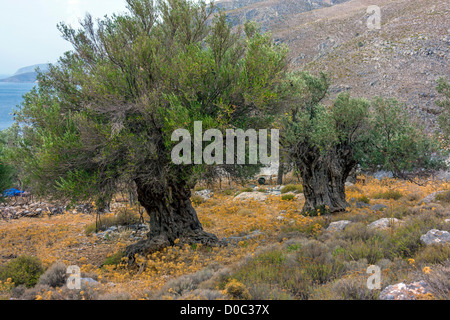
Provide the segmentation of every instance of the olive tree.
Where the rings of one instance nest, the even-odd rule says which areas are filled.
[[[282,85],[282,90],[287,98],[284,100],[286,112],[284,119],[285,134],[284,143],[290,157],[300,171],[304,186],[305,204],[303,210],[312,213],[319,209],[330,212],[344,211],[348,206],[345,196],[345,183],[351,171],[358,165],[365,169],[392,171],[396,177],[409,178],[409,174],[423,168],[436,168],[443,164],[439,155],[437,145],[429,136],[425,134],[419,125],[405,113],[401,105],[393,99],[376,98],[372,100],[353,98],[347,93],[342,93],[328,106],[321,103],[327,95],[329,84],[327,77],[323,74],[317,77],[305,72],[293,72]]]
[[[276,89],[287,68],[287,51],[285,47],[274,45],[270,34],[261,32],[255,24],[249,22],[242,28],[233,31],[224,14],[215,12],[214,8],[203,1],[173,0],[128,0],[128,12],[96,20],[89,15],[82,21],[80,30],[64,24],[58,25],[63,37],[73,45],[73,50],[65,54],[48,72],[39,76],[39,86],[28,94],[17,116],[22,129],[22,142],[14,152],[14,157],[22,162],[25,177],[36,193],[77,200],[95,199],[98,207],[109,201],[122,184],[134,185],[140,203],[149,215],[151,228],[147,239],[127,248],[127,256],[132,257],[137,253],[147,253],[172,244],[178,239],[183,243],[197,242],[212,246],[219,242],[216,236],[204,231],[190,200],[191,190],[206,168],[202,164],[176,165],[171,160],[171,152],[176,143],[170,137],[177,128],[188,129],[192,134],[195,121],[202,121],[203,129],[216,128],[261,128],[266,126],[275,110],[271,101],[278,99]]]

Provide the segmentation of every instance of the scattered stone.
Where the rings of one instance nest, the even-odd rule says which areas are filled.
[[[194,193],[195,195],[200,196],[205,200],[209,200],[214,194],[211,190],[207,189],[203,189],[205,190],[195,191]]]
[[[263,193],[259,192],[245,192],[241,193],[234,198],[234,200],[244,201],[245,200],[249,200],[264,201],[267,199],[267,195]]]
[[[400,283],[388,286],[380,293],[379,300],[417,300],[424,299],[424,295],[431,294],[431,292],[429,289],[429,285],[423,281],[415,282],[410,284]]]
[[[360,202],[358,200],[355,204],[355,207],[358,208],[363,208],[370,207],[370,204],[364,202]]]
[[[112,226],[110,227],[105,231],[109,232],[107,231],[112,232],[118,232],[118,227],[116,226]]]
[[[393,178],[393,176],[392,172],[386,171],[378,171],[373,174],[373,177],[379,180],[380,180],[387,178]]]
[[[326,230],[330,232],[338,232],[344,230],[348,225],[352,223],[351,221],[347,220],[339,220],[341,221],[332,222]]]
[[[374,212],[378,211],[382,211],[388,208],[389,207],[383,204],[376,204],[372,206],[371,205],[371,210],[376,211]]]
[[[368,229],[380,229],[382,230],[391,228],[399,226],[399,225],[404,222],[395,218],[382,218],[380,219],[375,221],[368,225]]]
[[[420,240],[427,245],[436,244],[442,244],[450,242],[450,233],[446,231],[436,230],[438,229],[432,229],[425,234],[420,237]]]
[[[91,278],[81,278],[80,281],[82,285],[85,285],[90,287],[94,287],[99,285],[99,282]]]
[[[345,185],[346,187],[350,187],[354,186],[354,184],[350,182],[346,182]]]
[[[450,219],[445,219],[444,222],[446,223],[450,223]]]
[[[233,243],[235,244],[241,241],[255,239],[253,238],[257,238],[263,235],[264,233],[259,230],[256,230],[245,236],[233,236],[226,238],[224,238],[223,237],[222,242],[227,243]]]
[[[428,204],[435,201],[436,197],[438,194],[446,192],[447,191],[439,191],[432,193],[423,198],[418,204],[420,205],[423,204]]]

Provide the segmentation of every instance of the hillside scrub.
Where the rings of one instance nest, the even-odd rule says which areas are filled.
[[[250,200],[235,202],[233,195],[224,195],[216,190],[214,197],[196,206],[201,223],[220,238],[241,237],[257,230],[262,233],[257,237],[231,243],[225,248],[177,243],[153,254],[137,256],[135,265],[128,265],[125,248],[134,242],[126,230],[113,237],[105,239],[83,233],[85,227],[95,222],[95,215],[68,213],[60,216],[29,219],[25,218],[8,222],[0,221],[0,264],[5,265],[14,260],[10,256],[31,254],[41,261],[44,273],[32,288],[23,288],[3,278],[0,287],[0,296],[7,298],[13,296],[19,299],[200,299],[309,299],[377,299],[380,290],[368,290],[365,285],[368,276],[365,272],[370,263],[379,265],[382,271],[382,287],[403,281],[415,281],[422,276],[430,278],[436,288],[436,298],[442,298],[448,288],[442,283],[435,282],[444,274],[441,268],[450,258],[449,246],[425,246],[420,240],[420,236],[433,228],[450,231],[448,204],[432,203],[418,206],[420,199],[412,201],[406,199],[409,195],[419,192],[424,195],[450,188],[447,182],[433,182],[423,186],[395,179],[378,180],[367,177],[366,184],[346,188],[347,200],[392,189],[399,191],[405,196],[397,200],[370,198],[372,204],[387,204],[389,209],[375,212],[368,208],[349,207],[346,212],[330,215],[320,213],[316,216],[301,216],[299,208],[305,203],[302,198],[282,202],[281,196],[270,196],[263,202]],[[58,263],[80,266],[83,274],[100,282],[96,290],[83,287],[81,291],[67,290],[65,285],[59,287],[62,273]],[[385,230],[367,229],[368,224],[381,218],[394,216],[404,221],[398,228]],[[353,222],[340,232],[330,233],[326,230],[330,222],[348,220]],[[421,271],[426,267],[432,271],[428,275]],[[129,211],[138,212],[138,207],[128,207]],[[283,219],[279,219],[281,211]]]

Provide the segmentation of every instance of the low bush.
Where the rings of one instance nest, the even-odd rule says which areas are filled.
[[[62,287],[66,282],[67,276],[66,271],[67,273],[67,268],[65,264],[61,262],[58,262],[54,264],[49,268],[41,275],[39,279],[38,284],[43,285],[47,285],[54,288],[58,287]]]
[[[286,201],[291,201],[293,200],[295,196],[291,194],[285,194],[281,196],[281,200]]]
[[[6,264],[0,267],[0,280],[5,281],[10,278],[14,282],[16,286],[23,285],[29,288],[35,286],[39,279],[39,278],[44,272],[41,261],[38,258],[30,256],[19,256],[19,257],[10,261]]]
[[[400,191],[391,189],[388,190],[388,191],[377,193],[373,195],[373,198],[376,199],[384,199],[388,200],[392,199],[393,200],[397,200],[404,196],[403,195]]]
[[[303,185],[298,185],[290,184],[285,186],[281,189],[281,193],[283,194],[285,193],[292,192],[303,193]]]

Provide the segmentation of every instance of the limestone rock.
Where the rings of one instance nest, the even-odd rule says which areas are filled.
[[[404,222],[395,218],[382,218],[380,219],[375,221],[368,225],[368,229],[382,229],[380,230],[388,229],[392,227],[396,227],[400,225],[400,224]]]
[[[339,220],[341,221],[332,222],[326,230],[330,232],[338,232],[344,230],[348,225],[352,223],[351,221],[347,220]]]
[[[242,201],[247,200],[265,201],[267,199],[267,195],[260,192],[243,192],[235,197],[234,200]]]
[[[415,282],[410,284],[400,283],[388,286],[380,293],[379,300],[416,300],[423,299],[425,294],[431,294],[429,289],[429,285],[423,281]]]
[[[436,244],[442,244],[450,242],[450,233],[446,231],[436,230],[438,229],[432,229],[425,234],[420,237],[420,240],[427,245]]]

